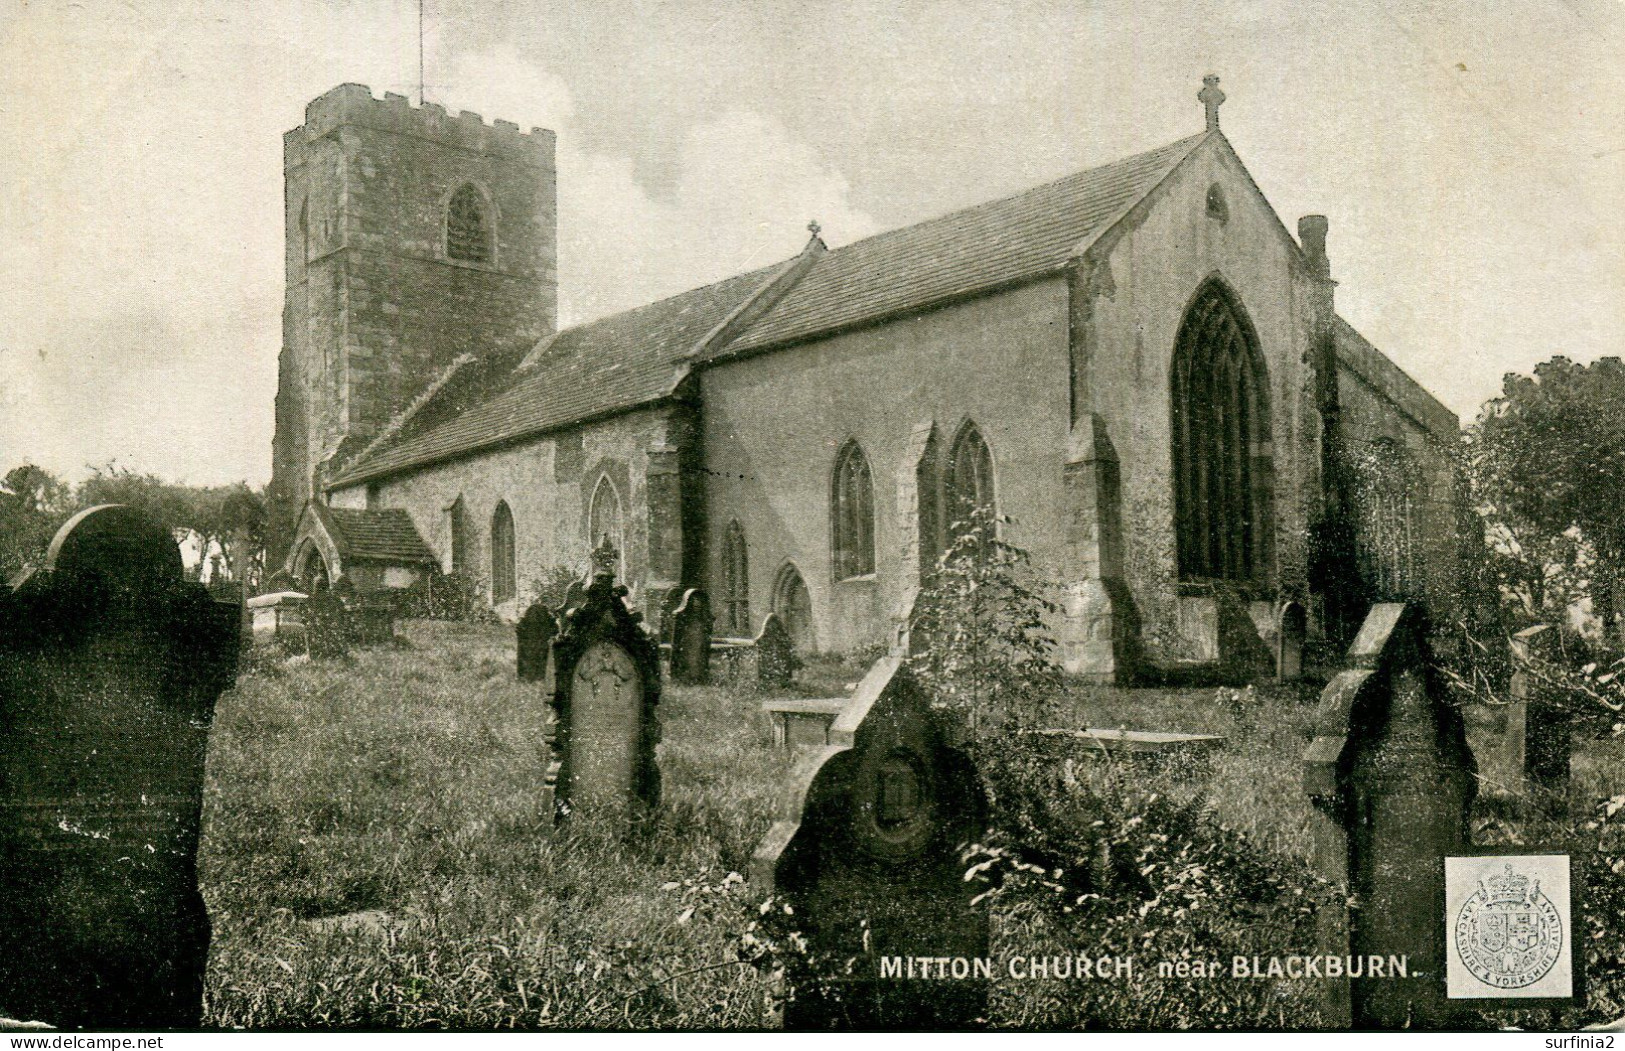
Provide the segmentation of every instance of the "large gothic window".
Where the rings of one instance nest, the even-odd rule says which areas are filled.
[[[472,184],[464,184],[452,196],[447,207],[446,222],[446,254],[451,259],[470,262],[489,262],[491,255],[491,224],[484,198]]]
[[[517,594],[515,537],[514,519],[508,505],[503,501],[498,504],[491,521],[491,571],[493,604],[500,604],[512,600]]]
[[[589,545],[595,548],[603,542],[606,537],[617,551],[624,566],[625,552],[622,510],[620,494],[608,476],[601,476],[595,487],[589,509]]]
[[[875,572],[873,490],[869,464],[856,441],[849,441],[842,449],[836,461],[832,490],[832,557],[835,579],[840,580]]]
[[[1416,499],[1420,485],[1420,471],[1411,453],[1391,439],[1380,438],[1355,454],[1356,557],[1361,573],[1374,601],[1395,601],[1419,597],[1415,531]]]
[[[1177,337],[1170,380],[1175,524],[1179,576],[1182,581],[1264,582],[1268,579],[1272,537],[1272,471],[1267,374],[1250,322],[1229,291],[1214,280],[1202,287],[1186,314]]]
[[[749,600],[748,556],[743,529],[737,521],[731,521],[726,531],[723,548],[723,567],[724,626],[727,634],[736,637],[746,637],[752,634]]]
[[[944,483],[949,528],[954,536],[971,527],[978,512],[991,513],[995,507],[994,498],[992,460],[990,450],[975,424],[967,422],[960,431],[950,451]]]

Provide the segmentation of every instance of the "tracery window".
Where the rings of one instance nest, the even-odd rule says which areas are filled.
[[[944,482],[950,540],[976,523],[977,512],[990,513],[995,509],[991,452],[975,423],[967,422],[961,429],[950,451]]]
[[[1267,373],[1251,324],[1230,292],[1215,280],[1202,287],[1186,314],[1177,337],[1170,379],[1175,526],[1179,576],[1182,581],[1263,582],[1268,576],[1272,540],[1272,469]]]

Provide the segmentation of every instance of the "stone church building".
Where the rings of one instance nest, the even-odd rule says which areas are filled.
[[[722,635],[750,635],[775,611],[806,650],[840,651],[888,642],[964,510],[985,505],[1065,598],[1059,632],[1068,668],[1109,681],[1140,666],[1217,664],[1236,641],[1268,641],[1287,602],[1304,608],[1313,635],[1353,580],[1367,598],[1403,595],[1448,604],[1457,568],[1451,458],[1458,420],[1336,314],[1325,218],[1305,216],[1291,235],[1220,132],[1217,78],[1207,79],[1202,133],[1034,189],[830,250],[816,231],[795,258],[588,324],[557,331],[554,135],[343,85],[314,100],[285,142],[287,284],[274,447],[274,529],[289,572],[309,587],[346,575],[362,586],[400,586],[431,573],[463,574],[504,616],[514,617],[558,566],[580,573],[590,547],[606,535],[621,554],[621,577],[654,621],[680,588],[707,587]],[[1327,571],[1326,522],[1339,514],[1357,579]]]

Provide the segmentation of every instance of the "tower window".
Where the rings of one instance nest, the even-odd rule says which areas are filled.
[[[875,572],[873,494],[870,468],[861,449],[855,441],[849,441],[842,450],[835,467],[832,506],[833,544],[832,557],[835,579],[840,580]]]
[[[491,256],[491,226],[485,202],[479,191],[472,184],[463,184],[452,197],[448,206],[446,220],[446,251],[448,258],[461,261],[484,263],[489,261]]]

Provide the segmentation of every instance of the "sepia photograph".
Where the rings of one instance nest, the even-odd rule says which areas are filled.
[[[1621,0],[1302,3],[1269,0],[0,0],[0,842],[0,1027],[10,1048],[153,1048],[200,1033],[796,1032],[1545,1032],[1590,1049],[1625,1031],[1625,13]],[[74,1043],[79,1032],[144,1035],[123,1043]]]

